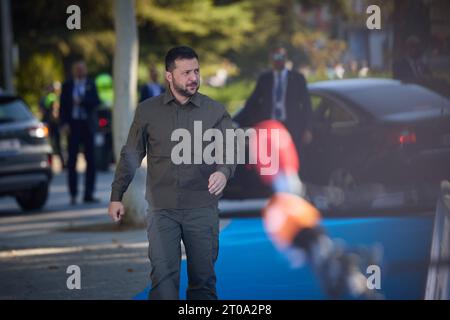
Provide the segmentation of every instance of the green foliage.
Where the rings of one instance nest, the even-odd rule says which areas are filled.
[[[226,68],[229,76],[244,79],[254,79],[268,64],[268,53],[273,46],[281,44],[286,46],[295,66],[307,63],[316,68],[321,68],[330,60],[336,60],[344,48],[344,44],[332,39],[326,34],[313,31],[297,16],[300,8],[313,8],[329,4],[332,12],[346,16],[351,14],[350,1],[342,0],[190,0],[136,0],[136,10],[140,44],[139,84],[148,81],[148,65],[155,64],[160,72],[160,81],[163,81],[163,56],[170,47],[183,44],[193,46],[199,54],[203,77],[207,78],[215,73],[218,68]],[[77,57],[84,57],[87,62],[90,74],[95,75],[101,72],[111,72],[115,41],[113,13],[114,1],[64,0],[57,1],[43,0],[12,1],[14,39],[19,47],[20,56],[16,82],[20,93],[27,96],[33,104],[38,101],[43,85],[54,80],[63,80],[68,73],[71,61]],[[202,88],[218,98],[233,109],[249,94],[253,81],[242,80],[220,89],[206,87]],[[67,30],[66,25],[66,8],[73,3],[81,7],[81,30]],[[324,46],[316,48],[318,38]]]
[[[218,88],[205,85],[200,86],[200,92],[207,95],[212,98],[224,104],[230,114],[233,114],[243,106],[246,100],[250,95],[255,85],[255,81],[242,80],[231,83],[223,87]]]
[[[328,35],[323,32],[304,30],[306,31],[293,33],[292,42],[293,47],[303,51],[307,54],[309,65],[313,68],[319,70],[319,73],[324,73],[324,70],[328,64],[333,64],[339,61],[346,48],[345,41],[330,39]]]
[[[49,53],[35,53],[22,65],[16,75],[16,86],[18,94],[21,95],[30,106],[33,113],[37,114],[38,110],[38,105],[40,97],[43,95],[44,89],[55,81],[61,81],[63,78],[63,70],[62,63],[51,54]]]
[[[66,72],[71,60],[75,57],[85,57],[93,72],[97,72],[101,69],[110,65],[113,51],[114,37],[112,9],[112,0],[99,1],[77,0],[63,0],[59,1],[39,0],[32,1],[12,1],[12,17],[15,40],[18,44],[20,49],[20,62],[26,60],[35,53],[44,51],[52,54],[63,62]],[[66,20],[69,16],[66,12],[67,7],[73,4],[81,7],[81,30],[69,30],[66,26]]]
[[[182,44],[194,47],[199,54],[202,64],[217,63],[228,52],[232,50],[239,50],[248,40],[246,35],[254,30],[252,10],[247,2],[243,1],[235,2],[225,5],[215,5],[213,0],[158,1],[152,0],[136,1],[136,9],[140,35],[141,53],[145,56],[156,53],[161,59],[169,47]]]

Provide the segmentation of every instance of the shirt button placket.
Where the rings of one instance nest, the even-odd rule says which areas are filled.
[[[175,171],[176,177],[176,207],[179,208],[180,206],[180,183],[179,179],[180,179],[179,165],[175,165],[176,169]],[[179,106],[175,105],[175,112],[176,116],[175,119],[176,124],[175,129],[181,128],[180,123],[180,119]]]

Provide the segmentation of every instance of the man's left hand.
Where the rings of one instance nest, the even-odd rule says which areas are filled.
[[[208,187],[210,194],[218,195],[222,192],[226,185],[227,179],[223,172],[217,171],[213,173],[212,173],[209,178],[209,182]]]

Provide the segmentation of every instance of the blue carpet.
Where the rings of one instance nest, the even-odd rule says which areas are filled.
[[[220,248],[218,260],[216,264],[218,299],[296,299],[325,299],[317,281],[309,267],[292,268],[286,257],[276,250],[266,235],[261,218],[242,218],[233,220],[220,234]],[[381,267],[381,291],[387,299],[423,299],[432,229],[432,216],[427,217],[393,217],[325,219],[322,225],[331,237],[342,239],[348,247],[370,246],[376,243],[383,247],[383,259]],[[185,292],[187,285],[186,261],[182,261],[180,292],[180,298],[185,300]],[[134,299],[147,299],[148,288],[136,295]]]

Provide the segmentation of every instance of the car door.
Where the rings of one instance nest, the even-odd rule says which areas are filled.
[[[313,113],[313,142],[305,148],[304,165],[304,169],[309,172],[305,173],[306,178],[315,183],[328,184],[330,177],[334,171],[344,169],[347,171],[358,171],[358,163],[362,155],[366,153],[369,131],[362,125],[360,120],[356,114],[351,108],[340,101],[338,99],[324,93],[311,93]]]

